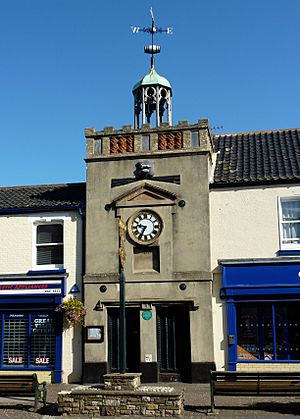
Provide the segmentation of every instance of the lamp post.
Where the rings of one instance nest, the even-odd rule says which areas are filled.
[[[124,267],[126,258],[125,247],[126,229],[126,225],[120,217],[118,222],[119,230],[119,262],[120,266],[119,279],[119,287],[120,285],[119,298],[120,311],[119,320],[119,372],[123,375],[126,371],[126,324],[125,301],[125,278]]]

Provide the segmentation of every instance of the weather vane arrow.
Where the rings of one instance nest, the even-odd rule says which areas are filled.
[[[155,27],[155,21],[153,11],[151,6],[150,11],[150,12],[152,19],[152,25],[153,26],[149,27],[131,26],[132,32],[135,33],[143,32],[146,33],[150,33],[153,35],[156,33],[162,33],[164,32],[168,34],[173,34],[173,28],[171,27],[161,28]]]

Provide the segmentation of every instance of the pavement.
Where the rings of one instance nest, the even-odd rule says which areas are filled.
[[[184,418],[246,419],[283,418],[283,419],[300,418],[300,397],[230,397],[218,396],[215,398],[216,402],[216,414],[209,414],[210,402],[209,384],[162,383],[175,388],[184,390],[185,403]],[[11,405],[3,405],[3,399],[0,400],[0,419],[8,418],[19,419],[56,419],[60,418],[57,411],[57,394],[59,391],[72,389],[78,385],[64,384],[51,384],[46,386],[48,391],[47,400],[47,407],[42,407],[34,413],[31,406]],[[69,416],[70,419],[91,419],[93,416],[83,415],[78,415],[74,416]],[[145,418],[145,416],[130,416],[134,419]]]

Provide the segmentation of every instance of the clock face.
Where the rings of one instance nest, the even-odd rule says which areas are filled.
[[[130,220],[129,225],[129,229],[130,237],[134,240],[142,244],[147,244],[151,243],[156,240],[159,236],[161,232],[162,228],[162,222],[159,216],[155,213],[151,211],[142,211],[133,216]]]

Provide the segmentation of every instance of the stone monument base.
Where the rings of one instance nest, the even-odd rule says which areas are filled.
[[[103,376],[104,380],[104,386],[105,390],[135,390],[140,386],[141,382],[141,373],[109,373],[111,374],[106,374]]]
[[[135,415],[161,417],[171,416],[175,417],[182,416],[184,411],[183,396],[183,391],[174,391],[174,388],[165,386],[146,386],[144,385],[130,391],[122,390],[102,390],[96,386],[79,386],[70,391],[61,391],[58,395],[58,412],[65,417],[70,417],[75,418],[80,414],[86,414],[95,418],[103,416],[118,416],[125,415],[128,417]]]

